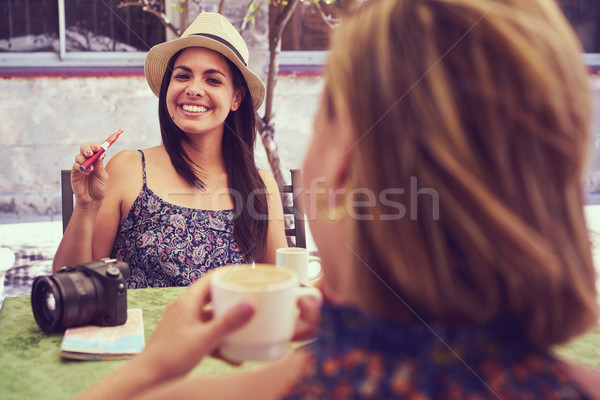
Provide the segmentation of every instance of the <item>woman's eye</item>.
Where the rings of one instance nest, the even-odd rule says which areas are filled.
[[[212,84],[218,85],[222,83],[219,79],[215,78],[208,78],[207,81]]]
[[[178,80],[182,80],[189,79],[189,75],[185,74],[176,74],[174,78]]]

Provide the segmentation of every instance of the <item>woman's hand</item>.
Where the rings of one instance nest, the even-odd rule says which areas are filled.
[[[250,320],[254,313],[250,305],[243,302],[221,317],[213,317],[212,311],[203,309],[210,301],[210,273],[191,285],[177,300],[170,304],[147,344],[144,352],[140,355],[159,369],[159,379],[168,379],[185,374],[191,370],[203,357],[216,351],[225,335],[243,326]]]
[[[301,341],[313,339],[315,338],[320,322],[320,311],[322,303],[323,302],[312,295],[307,295],[305,296],[301,296],[298,300],[299,315],[292,340],[297,341]]]
[[[106,154],[102,154],[86,172],[82,172],[78,169],[86,160],[101,149],[101,146],[97,144],[91,145],[82,145],[80,148],[80,153],[76,156],[74,164],[71,171],[71,184],[79,206],[84,206],[96,202],[101,202],[105,195],[109,175],[104,168],[103,161]]]

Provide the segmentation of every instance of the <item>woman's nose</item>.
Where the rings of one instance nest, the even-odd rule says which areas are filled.
[[[191,84],[187,86],[186,91],[186,95],[191,96],[196,96],[201,97],[205,95],[205,91],[203,86],[201,84],[197,83],[189,83]]]

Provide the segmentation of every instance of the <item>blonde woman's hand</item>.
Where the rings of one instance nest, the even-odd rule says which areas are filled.
[[[321,312],[322,300],[318,299],[312,295],[306,295],[308,296],[303,296],[298,299],[299,316],[296,322],[295,331],[292,340],[299,341],[314,339],[319,328]]]
[[[159,369],[159,379],[167,379],[186,374],[205,356],[215,352],[225,335],[245,325],[253,317],[254,311],[250,305],[243,302],[221,317],[213,317],[213,313],[204,309],[210,301],[210,274],[207,274],[192,285],[177,299],[169,305],[157,327],[147,344],[145,350],[140,356],[145,357],[147,362]]]

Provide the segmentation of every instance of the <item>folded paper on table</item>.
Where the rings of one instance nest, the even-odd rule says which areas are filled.
[[[60,355],[65,358],[81,360],[114,360],[131,358],[134,355],[142,351],[145,345],[142,313],[142,309],[129,309],[127,316],[127,320],[125,324],[117,326],[94,326],[90,325],[78,327],[70,328],[66,330],[62,341]]]

